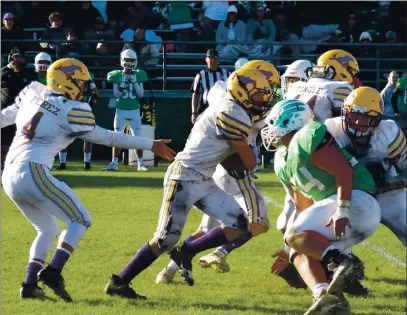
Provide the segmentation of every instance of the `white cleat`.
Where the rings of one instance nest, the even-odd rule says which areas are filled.
[[[150,171],[150,169],[143,165],[138,165],[138,171],[145,172]]]
[[[117,171],[118,169],[118,164],[116,163],[110,162],[107,166],[101,169],[101,171]]]
[[[318,298],[314,298],[314,301],[312,305],[307,311],[304,315],[318,314],[319,315],[332,315],[338,313],[336,312],[344,311],[345,309],[342,304],[338,297],[328,294],[326,290],[323,290],[320,294]]]
[[[156,278],[156,283],[159,284],[161,283],[166,284],[170,284],[172,283],[175,276],[177,270],[173,270],[169,268],[165,267],[161,272],[160,271]]]
[[[199,263],[202,268],[212,268],[216,271],[220,273],[226,273],[230,271],[230,267],[226,261],[226,256],[224,256],[224,254],[217,252],[219,251],[215,251],[205,256],[201,257]]]

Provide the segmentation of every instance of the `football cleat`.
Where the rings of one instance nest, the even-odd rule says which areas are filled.
[[[118,164],[116,163],[110,162],[107,166],[101,169],[101,171],[117,171],[118,169]]]
[[[328,294],[326,290],[323,290],[317,298],[314,298],[314,301],[312,305],[307,311],[304,315],[318,314],[319,315],[331,315],[337,313],[335,312],[343,311],[345,310],[339,298],[333,295]]]
[[[172,283],[175,276],[177,270],[173,270],[167,267],[166,267],[157,275],[156,282],[158,284],[162,283],[166,284],[170,284]]]
[[[349,279],[351,280],[347,282],[344,289],[344,293],[346,293],[353,296],[365,296],[369,294],[368,288],[365,287],[359,280],[360,279]]]
[[[107,295],[114,296],[118,296],[129,299],[138,299],[145,300],[148,298],[146,297],[138,294],[130,287],[130,283],[123,283],[120,278],[116,275],[112,275],[112,276],[108,283],[106,284],[105,288],[105,292]]]
[[[89,171],[91,170],[91,166],[90,162],[84,162],[84,170]]]
[[[332,280],[328,288],[328,293],[330,294],[337,295],[344,292],[346,284],[354,280],[363,278],[364,270],[363,264],[360,259],[355,256],[349,256],[341,254],[337,259],[337,261],[329,265],[327,270],[332,269],[332,265],[336,263],[338,266],[334,269],[334,273],[332,277]]]
[[[139,166],[138,164],[138,171],[145,172],[149,171],[151,170],[144,165],[140,164]]]
[[[65,287],[64,280],[62,276],[58,270],[48,267],[41,269],[39,273],[38,274],[38,280],[41,281],[47,286],[51,289],[52,289],[55,294],[56,295],[62,299],[67,302],[73,302],[72,298],[66,290]]]
[[[230,267],[227,262],[226,260],[226,256],[222,253],[219,252],[215,250],[215,251],[207,255],[200,258],[199,263],[202,268],[212,268],[216,271],[220,273],[226,273],[230,271]]]
[[[192,260],[194,256],[188,253],[184,250],[182,250],[182,247],[175,247],[172,251],[171,249],[170,255],[171,259],[177,264],[180,273],[189,286],[193,286],[194,285],[194,281],[192,273]]]
[[[45,294],[43,290],[36,284],[25,284],[23,281],[20,291],[20,297],[23,299],[35,299],[44,300],[48,298]]]
[[[66,170],[67,168],[66,163],[60,163],[60,167],[59,165],[58,170]]]

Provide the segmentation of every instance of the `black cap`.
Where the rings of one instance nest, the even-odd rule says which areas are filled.
[[[213,49],[209,49],[207,52],[206,57],[212,59],[219,59],[219,55],[217,50],[212,48]]]
[[[21,52],[19,48],[15,47],[10,51],[10,52],[8,56],[8,62],[11,62],[13,57],[16,56],[24,56],[22,52]]]

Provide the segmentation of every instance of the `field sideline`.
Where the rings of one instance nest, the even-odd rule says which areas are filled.
[[[271,228],[268,233],[252,240],[243,247],[233,252],[228,259],[232,271],[226,274],[218,274],[211,270],[203,270],[197,264],[200,254],[194,261],[195,287],[189,287],[183,284],[181,277],[177,276],[175,285],[155,285],[156,274],[168,263],[168,255],[163,255],[148,269],[132,282],[136,291],[148,297],[148,301],[128,301],[104,295],[103,289],[112,273],[118,273],[142,244],[152,237],[155,229],[162,197],[162,181],[166,167],[161,166],[148,173],[137,173],[135,168],[120,166],[120,171],[107,173],[98,170],[106,164],[94,162],[92,172],[86,173],[82,171],[82,163],[68,162],[69,170],[53,172],[56,177],[64,181],[74,189],[92,215],[93,224],[73,255],[63,273],[68,290],[74,299],[74,303],[68,304],[58,300],[57,302],[23,301],[19,298],[19,288],[24,279],[29,247],[35,236],[34,228],[20,213],[7,196],[2,191],[2,228],[1,277],[2,297],[1,314],[7,315],[50,314],[66,315],[109,314],[169,314],[173,315],[210,314],[214,315],[233,314],[267,314],[290,315],[303,314],[312,302],[310,291],[292,289],[282,280],[270,274],[271,254],[282,247],[282,234],[275,229],[276,219],[280,211],[279,205],[284,201],[284,191],[269,168],[258,174],[257,185],[269,200],[268,204]],[[399,263],[406,263],[406,251],[388,229],[381,225],[366,245],[358,245],[353,251],[365,262],[367,279],[363,282],[371,291],[367,298],[349,298],[353,314],[397,315],[406,313],[406,268]],[[192,208],[182,237],[196,230],[200,221],[201,214]]]

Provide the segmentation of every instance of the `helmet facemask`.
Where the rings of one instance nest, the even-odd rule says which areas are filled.
[[[137,59],[129,58],[123,58],[121,62],[121,66],[123,67],[125,71],[132,71],[136,69],[137,65]]]
[[[49,68],[51,63],[48,61],[44,60],[40,60],[36,63],[35,64],[35,68],[37,72],[46,72],[48,68]]]
[[[265,89],[254,88],[249,91],[245,83],[241,81],[239,76],[237,76],[239,83],[243,89],[247,94],[247,101],[245,101],[243,105],[249,114],[256,115],[260,115],[267,111],[271,108],[271,103],[270,103],[272,96],[270,89],[266,85]]]
[[[344,131],[348,136],[356,138],[365,137],[371,136],[380,123],[382,116],[379,112],[372,110],[368,112],[364,111],[356,111],[350,108],[342,109],[342,127]]]

